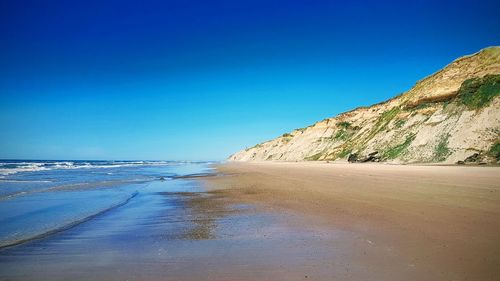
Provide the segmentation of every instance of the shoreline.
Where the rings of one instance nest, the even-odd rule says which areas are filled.
[[[476,163],[468,164],[457,164],[434,162],[428,162],[430,163],[422,162],[403,163],[385,162],[357,162],[351,163],[345,160],[337,161],[281,161],[277,160],[259,161],[239,161],[227,160],[217,164],[211,164],[215,166],[234,164],[297,164],[317,164],[340,165],[376,165],[385,166],[383,165],[392,166],[422,166],[451,167],[496,167],[500,168],[500,163],[488,163],[480,164]]]
[[[248,163],[231,162],[215,166],[222,176],[202,180],[208,190],[224,194],[236,202],[256,204],[259,208],[292,214],[304,222],[304,228],[317,225],[351,232],[365,242],[343,254],[358,256],[351,261],[371,269],[372,277],[376,280],[399,280],[395,278],[384,278],[388,272],[397,275],[405,271],[392,265],[397,257],[410,267],[414,280],[443,280],[454,279],[491,280],[500,273],[496,266],[500,261],[498,254],[500,247],[497,236],[500,231],[500,177],[497,167],[479,165],[480,169],[473,169],[468,165],[437,166],[423,165],[381,165],[377,163],[364,163],[357,165],[346,163],[302,162],[254,162]],[[380,251],[365,255],[361,254],[374,245],[378,246]],[[333,252],[339,249],[332,247]]]

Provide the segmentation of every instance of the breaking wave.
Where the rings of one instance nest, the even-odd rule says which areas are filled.
[[[109,168],[113,168],[131,166],[140,166],[145,165],[149,166],[164,165],[171,165],[176,164],[176,162],[166,161],[29,161],[7,160],[0,163],[0,179],[7,175],[15,174],[21,172],[29,172],[62,169],[86,169]]]

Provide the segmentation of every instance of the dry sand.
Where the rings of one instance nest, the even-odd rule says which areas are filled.
[[[500,169],[495,167],[423,166],[410,166],[371,164],[283,163],[229,163],[216,167],[223,176],[204,179],[207,187],[211,192],[221,194],[235,202],[256,204],[262,210],[290,214],[294,219],[288,222],[298,229],[326,229],[326,233],[344,233],[333,239],[327,239],[323,249],[334,252],[339,259],[313,270],[322,273],[316,276],[331,276],[331,278],[316,278],[327,280],[500,280]]]

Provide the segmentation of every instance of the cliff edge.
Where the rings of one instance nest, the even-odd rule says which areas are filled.
[[[475,163],[500,163],[500,47],[490,47],[471,55],[459,58],[441,70],[417,82],[415,86],[408,91],[387,101],[367,107],[361,107],[318,122],[308,127],[294,130],[277,138],[238,152],[229,157],[229,161],[339,161],[346,160],[354,162],[433,163],[456,163],[460,164]]]

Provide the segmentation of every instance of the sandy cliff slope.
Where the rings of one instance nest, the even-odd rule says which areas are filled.
[[[498,163],[500,159],[500,47],[489,47],[475,54],[457,59],[443,69],[416,83],[414,87],[401,95],[384,102],[367,107],[362,107],[316,123],[306,128],[297,129],[274,139],[236,153],[228,158],[233,161],[267,161],[272,160],[285,161],[348,160],[352,162],[382,161],[400,163]]]

